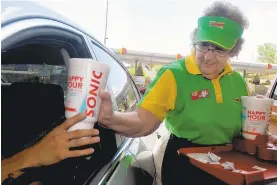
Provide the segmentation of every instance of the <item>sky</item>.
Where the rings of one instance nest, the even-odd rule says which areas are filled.
[[[215,1],[201,0],[195,0],[191,1],[181,0],[109,0],[107,36],[108,38],[106,45],[110,48],[119,48],[123,47],[129,50],[133,50],[169,54],[175,54],[179,53],[185,55],[189,53],[191,49],[191,42],[190,38],[192,30],[197,26],[197,20],[202,14],[204,9],[210,5]],[[269,42],[277,44],[277,0],[229,0],[229,2],[239,7],[249,20],[249,28],[244,32],[243,36],[246,41],[238,58],[239,60],[248,61],[255,60],[257,56],[257,46]],[[106,0],[80,0],[76,1],[54,0],[37,0],[35,1],[47,7],[60,13],[78,24],[92,34],[98,39],[104,42],[106,6]]]

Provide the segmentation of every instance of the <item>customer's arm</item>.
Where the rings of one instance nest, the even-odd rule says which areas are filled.
[[[26,168],[33,167],[37,166],[36,162],[33,158],[32,154],[30,152],[29,154],[29,149],[25,149],[25,150],[17,154],[12,157],[5,159],[1,161],[1,183],[10,176],[13,178],[16,178],[24,173],[21,171],[22,170]]]
[[[102,103],[99,115],[99,120],[100,124],[116,131],[117,132],[129,137],[136,137],[145,136],[150,134],[157,129],[161,122],[162,122],[169,111],[175,109],[176,89],[176,84],[175,79],[171,71],[163,68],[149,86],[144,96],[140,102],[136,111],[132,112],[124,113],[113,111],[112,107],[112,103],[110,94],[106,91],[100,93],[100,97],[102,98]]]
[[[88,145],[96,143],[100,141],[99,137],[96,136],[99,135],[99,131],[95,129],[79,130],[68,132],[67,131],[70,127],[79,122],[83,120],[87,116],[84,114],[80,114],[68,119],[63,123],[54,129],[41,140],[37,143],[31,147],[26,149],[19,153],[9,158],[2,160],[1,167],[2,167],[1,174],[1,183],[10,176],[15,178],[21,175],[23,173],[20,170],[31,167],[47,166],[53,164],[57,163],[62,160],[67,158],[74,157],[84,156],[92,154],[95,151],[91,148],[80,150],[70,150],[70,148]]]

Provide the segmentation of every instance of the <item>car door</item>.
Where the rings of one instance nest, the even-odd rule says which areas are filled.
[[[131,141],[129,145],[125,150],[121,157],[118,161],[113,161],[117,164],[114,170],[107,179],[100,181],[110,185],[115,185],[119,184],[124,185],[147,184],[152,185],[154,180],[155,169],[153,156],[151,151],[149,151],[140,138],[136,138]],[[113,103],[116,108],[121,112],[127,112],[134,111],[138,102],[140,98],[140,95],[131,77],[127,71],[110,51],[106,49],[100,44],[95,41],[91,39],[91,47],[97,60],[104,63],[108,64],[110,67],[110,74],[108,80],[108,85],[109,85]]]

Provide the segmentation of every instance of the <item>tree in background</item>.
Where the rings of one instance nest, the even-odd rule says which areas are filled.
[[[258,46],[257,50],[258,52],[258,60],[259,62],[268,63],[277,63],[277,46],[275,44],[271,43],[265,43],[265,44]]]
[[[260,76],[257,74],[256,74],[253,79],[253,84],[258,85],[260,84]]]
[[[135,72],[135,76],[144,76],[143,69],[141,64],[139,64]]]

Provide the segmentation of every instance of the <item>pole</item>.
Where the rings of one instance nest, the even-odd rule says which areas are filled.
[[[107,32],[108,18],[108,0],[106,2],[106,17],[105,30],[104,40],[104,44],[106,44],[107,36]]]
[[[136,58],[135,63],[135,73],[137,69],[138,68],[137,63],[138,60]]]
[[[247,74],[245,69],[243,72],[243,76],[245,79]]]

